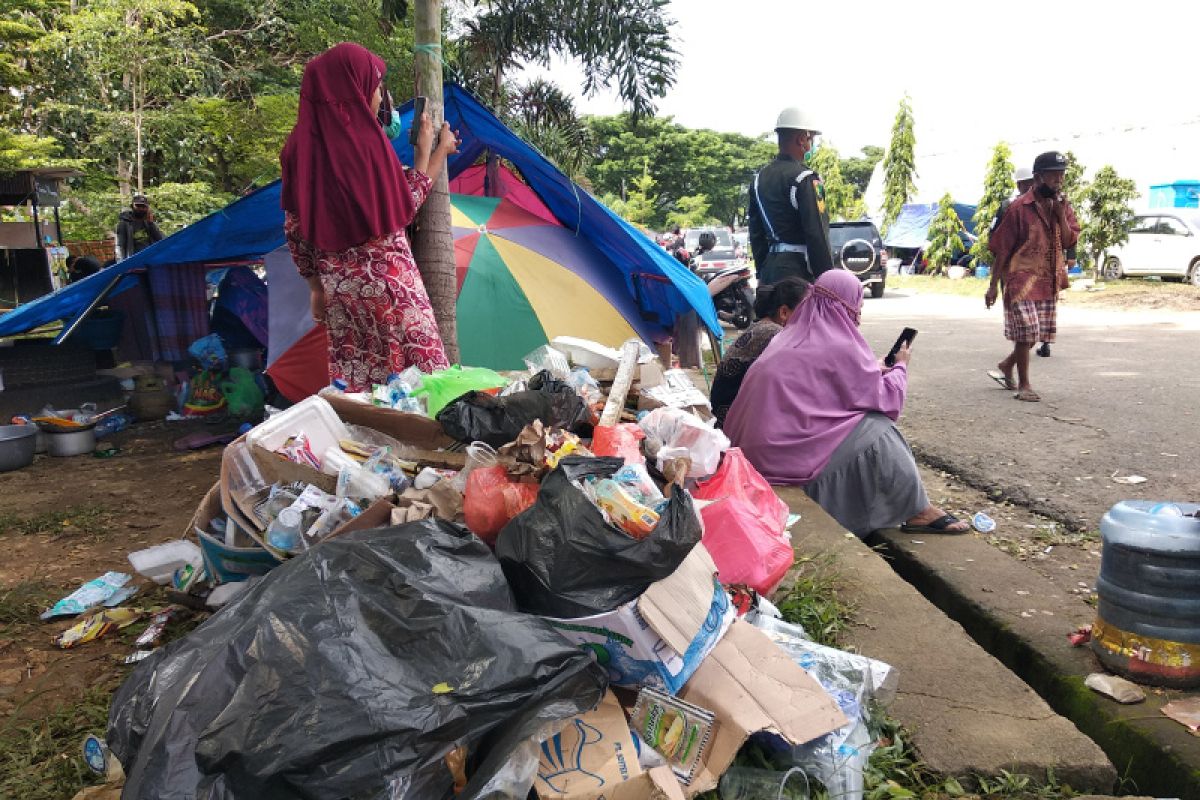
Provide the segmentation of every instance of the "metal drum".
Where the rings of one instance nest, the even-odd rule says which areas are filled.
[[[1098,615],[1093,629],[1092,648],[1106,667],[1133,680],[1149,684],[1183,688],[1200,685],[1200,518],[1194,516],[1200,509],[1196,503],[1159,503],[1151,501],[1122,501],[1111,508],[1102,519],[1101,530],[1104,545],[1098,585]]]

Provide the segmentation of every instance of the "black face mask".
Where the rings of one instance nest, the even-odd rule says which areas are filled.
[[[133,209],[133,217],[140,219],[144,219],[148,214],[148,209]]]
[[[1047,184],[1042,184],[1037,187],[1037,191],[1040,196],[1047,199],[1055,197],[1058,192]]]

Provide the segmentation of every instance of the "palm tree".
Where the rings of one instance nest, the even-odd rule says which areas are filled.
[[[516,95],[510,108],[517,128],[568,172],[586,156],[578,131],[583,128],[565,94],[543,81],[506,91],[505,74],[524,63],[547,65],[553,55],[568,56],[584,67],[583,93],[590,94],[602,88],[616,88],[635,118],[653,113],[656,101],[674,84],[678,55],[673,46],[666,0],[473,0],[480,13],[464,23],[465,33],[455,43],[457,67],[479,93],[503,114],[505,94]],[[441,180],[418,215],[414,248],[451,361],[458,356],[455,320],[455,273],[448,196]],[[428,111],[436,126],[441,124],[441,64],[431,51],[441,52],[441,0],[415,0],[415,64],[419,92],[429,97]],[[489,157],[489,170],[494,170],[499,162]]]
[[[593,140],[589,127],[577,114],[572,99],[556,85],[540,78],[520,85],[507,86],[501,115],[512,130],[526,142],[532,145],[572,179],[578,180],[586,165],[592,149]]]

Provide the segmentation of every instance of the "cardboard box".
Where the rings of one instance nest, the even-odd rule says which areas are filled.
[[[265,574],[280,563],[280,559],[265,548],[257,545],[258,537],[245,530],[234,520],[229,521],[255,542],[255,546],[230,546],[218,537],[210,533],[212,520],[223,516],[227,517],[221,502],[220,484],[218,482],[206,493],[191,521],[189,531],[195,534],[208,572],[216,580],[221,583],[245,580],[252,576]]]
[[[848,721],[835,702],[823,688],[762,632],[743,620],[736,620],[678,696],[688,702],[714,712],[718,721],[716,733],[701,767],[686,792],[690,797],[716,788],[720,777],[732,763],[739,749],[753,733],[767,732],[792,745],[803,744],[845,726]]]
[[[343,422],[374,429],[390,436],[420,451],[435,451],[453,446],[456,441],[447,435],[436,420],[420,415],[401,412],[356,401],[333,389],[325,389],[319,395],[329,403]]]
[[[566,638],[592,651],[607,670],[614,685],[634,688],[650,685],[675,693],[687,682],[705,657],[716,645],[736,616],[736,612],[716,578],[716,567],[706,549],[699,543],[672,575],[652,585],[641,597],[607,613],[574,619],[547,619]]]
[[[569,721],[563,731],[544,742],[534,787],[539,797],[545,800],[684,800],[683,789],[668,766],[644,772],[640,766],[625,715],[613,694],[608,693],[596,709]]]

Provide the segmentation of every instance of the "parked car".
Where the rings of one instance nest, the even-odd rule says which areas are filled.
[[[716,239],[716,243],[713,249],[697,257],[697,261],[706,269],[722,269],[733,265],[736,260],[735,243],[732,235],[727,228],[707,227],[684,229],[683,234],[686,250],[694,255],[698,250],[699,238],[702,233],[712,233]]]
[[[1165,208],[1140,213],[1135,217],[1127,243],[1109,250],[1103,264],[1102,273],[1105,279],[1114,280],[1127,276],[1158,276],[1165,280],[1185,280],[1200,288],[1200,212],[1188,209]]]
[[[869,286],[873,299],[882,297],[885,289],[888,252],[884,247],[880,233],[870,220],[830,223],[830,243],[834,268],[845,268],[856,274],[865,286]]]

